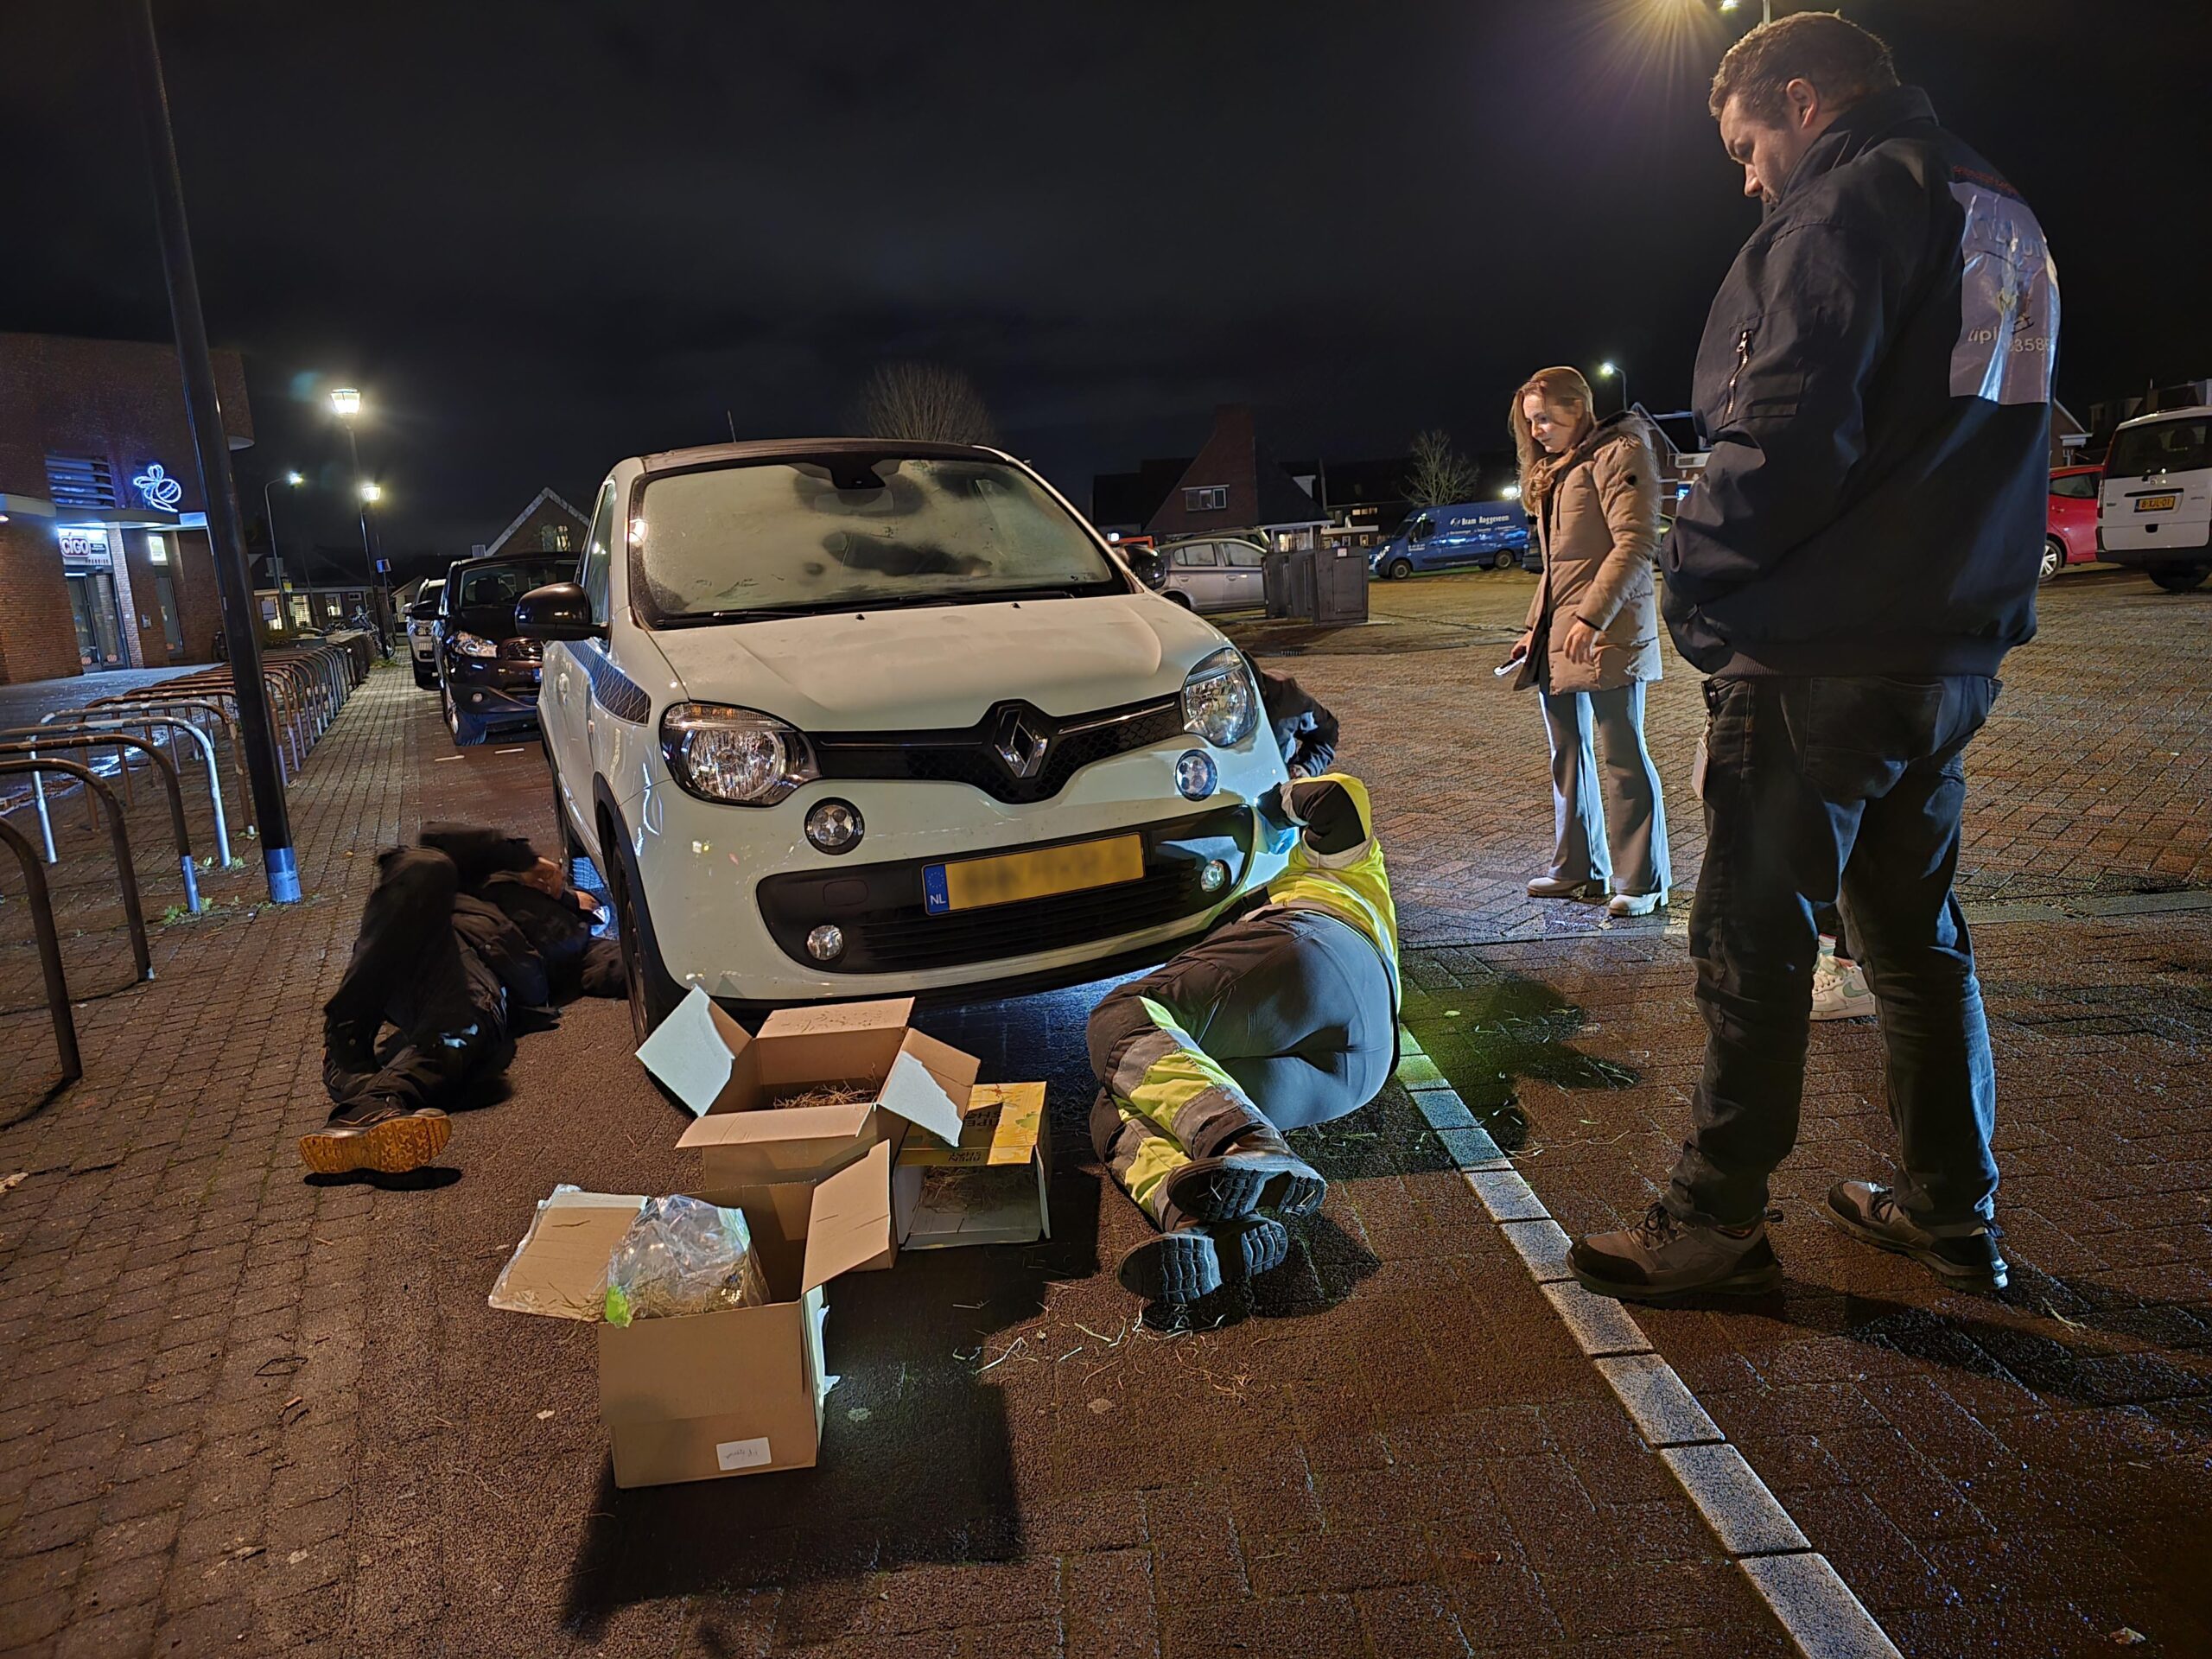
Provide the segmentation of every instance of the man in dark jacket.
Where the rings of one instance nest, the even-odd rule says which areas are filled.
[[[469,1079],[503,1069],[512,1058],[512,1010],[547,1006],[572,987],[587,994],[620,996],[625,990],[618,945],[592,933],[594,899],[569,887],[557,865],[539,856],[526,840],[465,824],[426,823],[417,848],[385,851],[346,974],[325,1008],[325,1080],[335,1106],[326,1126],[299,1142],[303,1162],[323,1174],[364,1169],[397,1174],[426,1164],[444,1149],[450,1130],[443,1106]],[[399,1030],[399,1046],[379,1061],[376,1039],[387,1020]]]
[[[2008,1271],[1995,1243],[1993,1065],[1967,928],[1954,894],[1967,744],[1989,713],[2004,653],[2031,638],[2047,492],[2049,403],[2058,319],[2056,276],[2035,215],[1992,166],[1939,125],[1923,92],[1898,84],[1882,42],[1838,16],[1805,12],[1754,29],[1722,60],[1711,97],[1725,146],[1767,210],[1717,296],[1698,358],[1694,397],[1711,443],[1710,461],[1662,548],[1667,619],[1680,650],[1705,673],[1708,721],[1694,783],[1707,811],[1708,844],[1689,928],[1708,1045],[1689,1138],[1662,1201],[1634,1228],[1581,1240],[1569,1264],[1588,1289],[1635,1299],[1771,1287],[1781,1273],[1764,1232],[1769,1176],[1796,1141],[1821,906],[1840,898],[1882,1019],[1890,1105],[1901,1141],[1896,1185],[1839,1182],[1827,1199],[1832,1217],[1864,1241],[1915,1258],[1961,1287],[2002,1287]]]
[[[1294,780],[1319,776],[1332,770],[1339,735],[1339,725],[1333,714],[1289,676],[1262,669],[1248,657],[1262,696],[1263,709],[1290,777]]]

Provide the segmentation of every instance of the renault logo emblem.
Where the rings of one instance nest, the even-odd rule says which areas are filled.
[[[1007,708],[1000,713],[993,729],[992,743],[994,749],[1011,776],[1020,781],[1033,778],[1041,767],[1050,744],[1049,737],[1038,732],[1029,712],[1019,708]]]

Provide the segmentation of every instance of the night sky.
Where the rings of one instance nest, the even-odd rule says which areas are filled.
[[[1509,391],[1535,366],[1617,358],[1648,407],[1679,408],[1709,296],[1756,215],[1703,108],[1709,71],[1758,1],[1724,18],[1698,0],[1464,0],[1447,5],[1052,0],[1042,4],[528,3],[156,0],[211,335],[246,353],[258,445],[238,457],[242,500],[272,471],[296,466],[325,486],[278,509],[340,546],[353,535],[325,389],[365,389],[364,462],[385,485],[387,550],[453,556],[490,537],[545,484],[582,505],[614,459],[687,443],[843,430],[861,378],[887,358],[942,361],[976,378],[1007,442],[1084,502],[1091,474],[1198,448],[1217,401],[1250,401],[1279,455],[1402,454],[1417,428],[1446,426],[1470,451],[1498,448]],[[2064,296],[2060,392],[2073,405],[2212,372],[2212,3],[2193,0],[1846,0],[1953,126],[2009,175],[2038,210],[2056,251]],[[10,8],[0,31],[0,328],[166,339],[168,321],[128,79],[105,0]]]

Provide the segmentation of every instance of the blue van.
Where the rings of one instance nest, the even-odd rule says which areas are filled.
[[[1395,537],[1370,551],[1370,573],[1400,580],[1416,573],[1465,566],[1505,569],[1521,563],[1530,539],[1527,514],[1516,502],[1489,501],[1421,509],[1409,517]]]

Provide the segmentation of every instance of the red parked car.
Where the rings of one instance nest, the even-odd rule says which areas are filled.
[[[2048,582],[2067,565],[2092,562],[2098,556],[2097,537],[2099,484],[2103,470],[2099,465],[2057,468],[2050,474],[2047,521],[2047,541],[2039,571],[2039,580]]]

